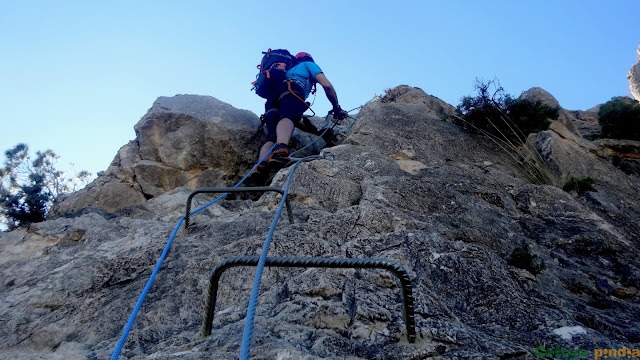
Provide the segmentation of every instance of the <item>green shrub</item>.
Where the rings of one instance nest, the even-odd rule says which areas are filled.
[[[12,193],[3,188],[0,188],[0,208],[7,219],[10,219],[9,225],[9,229],[13,229],[19,226],[44,221],[49,206],[52,200],[52,196],[45,188],[44,177],[38,174],[29,175],[29,183],[19,185],[17,192]]]
[[[514,249],[510,256],[507,257],[507,263],[512,266],[527,270],[532,274],[535,275],[539,274],[544,268],[545,264],[543,260],[539,258],[539,256],[530,253],[528,244],[522,244],[521,246]]]
[[[548,129],[552,119],[557,119],[559,114],[559,108],[553,108],[550,106],[543,103],[540,100],[532,101],[521,99],[514,100],[511,100],[505,104],[507,108],[507,116],[514,122],[516,126],[525,136],[531,133],[537,133]]]
[[[593,186],[595,184],[595,180],[591,177],[577,178],[573,177],[564,185],[563,190],[570,191],[574,190],[580,195],[584,195],[585,192],[590,191],[594,192],[597,191]]]
[[[548,129],[551,119],[558,119],[559,108],[550,107],[539,100],[533,101],[522,99],[515,99],[510,95],[505,93],[503,88],[495,81],[484,82],[476,81],[477,96],[473,97],[467,96],[462,98],[457,110],[462,117],[463,121],[457,123],[467,128],[481,132],[485,132],[510,142],[521,144],[525,143],[527,137],[530,133],[542,131]]]
[[[31,160],[29,148],[26,144],[20,143],[5,152],[4,166],[0,168],[0,231],[6,228],[10,230],[33,223],[45,220],[47,212],[58,196],[76,190],[79,185],[86,184],[91,176],[88,172],[82,171],[74,177],[70,177],[55,167],[59,157],[52,150],[37,151],[35,160]]]
[[[603,137],[622,139],[640,140],[640,103],[636,100],[626,97],[615,97],[608,102],[602,105],[598,113],[599,121],[602,127],[602,133]]]
[[[503,89],[496,80],[485,82],[477,80],[475,85],[478,95],[474,97],[468,96],[462,98],[460,103],[457,107],[457,114],[447,114],[447,118],[456,124],[473,132],[481,134],[491,141],[507,154],[506,163],[516,171],[520,173],[533,184],[545,184],[559,186],[559,180],[549,168],[547,163],[532,143],[528,142],[527,138],[530,133],[544,130],[548,128],[551,119],[557,119],[559,108],[553,108],[538,101],[531,101],[523,99],[515,99],[510,95],[505,93]]]

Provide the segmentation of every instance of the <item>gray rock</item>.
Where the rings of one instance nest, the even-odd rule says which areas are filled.
[[[448,113],[455,111],[455,108],[436,97],[425,93],[422,89],[415,87],[411,87],[407,85],[401,85],[386,91],[385,96],[380,99],[380,102],[385,103],[395,102],[396,103],[417,104],[426,105],[429,111],[434,111],[438,116],[442,116]]]
[[[555,97],[545,90],[538,87],[534,87],[522,93],[520,97],[521,98],[531,101],[536,101],[538,100],[547,105],[553,107],[560,107],[559,103]]]
[[[583,111],[577,110],[569,111],[574,125],[575,125],[580,135],[586,139],[590,140],[594,140],[601,136],[602,131],[602,127],[598,120],[598,112],[600,107],[599,105],[593,108]]]
[[[578,129],[574,123],[576,120],[575,116],[570,112],[561,107],[560,106],[558,101],[549,93],[543,89],[538,87],[534,87],[521,94],[520,98],[526,99],[532,101],[540,100],[542,103],[552,107],[559,107],[558,121],[563,125],[571,132],[577,135],[581,135]]]
[[[441,119],[452,107],[416,90],[400,88],[398,94],[412,93],[409,102],[369,102],[362,110],[343,144],[327,150],[336,158],[301,163],[293,176],[291,195],[294,223],[280,219],[268,255],[313,257],[386,258],[404,266],[413,281],[418,339],[415,344],[407,344],[400,285],[388,272],[372,270],[267,268],[263,277],[252,345],[252,359],[422,359],[535,358],[534,349],[539,346],[578,349],[640,347],[640,301],[637,290],[640,286],[638,182],[610,164],[608,159],[598,154],[601,148],[558,124],[531,139],[558,174],[594,177],[597,191],[580,195],[549,185],[532,185],[513,166],[510,155],[493,143]],[[0,354],[7,358],[109,358],[132,309],[168,239],[182,215],[189,189],[181,187],[158,194],[146,202],[125,206],[114,212],[87,210],[0,235],[0,297]],[[254,269],[230,268],[221,278],[211,337],[199,336],[209,271],[222,259],[236,255],[258,255],[281,196],[269,192],[256,201],[232,200],[215,204],[193,216],[191,230],[180,229],[128,337],[121,359],[237,359]],[[527,271],[527,257],[514,262],[514,250],[525,247],[544,264],[539,274]],[[198,194],[193,208],[208,204],[214,197]],[[281,185],[290,169],[281,170],[272,184]],[[149,147],[148,152],[161,158],[162,151]],[[175,158],[176,164],[192,160]]]
[[[83,208],[96,206],[109,212],[114,211],[126,205],[143,203],[146,199],[139,184],[133,181],[121,181],[116,177],[106,174],[99,177],[83,189],[77,192],[62,196],[53,206],[50,212],[50,217],[55,217],[75,212]]]
[[[227,186],[248,170],[254,163],[262,139],[255,133],[260,123],[258,117],[246,110],[237,109],[212,97],[191,95],[177,95],[173,97],[159,97],[146,115],[135,125],[136,139],[121,148],[108,169],[84,189],[63,198],[51,211],[51,216],[58,216],[75,211],[85,206],[92,205],[111,212],[128,205],[140,204],[148,199],[180,186],[195,188],[205,186]]]
[[[631,93],[636,100],[640,101],[640,45],[638,48],[638,63],[632,66],[627,76],[629,83]]]
[[[173,97],[159,97],[145,116],[135,125],[136,139],[122,147],[107,170],[101,173],[96,180],[80,191],[63,197],[54,206],[50,212],[50,218],[76,212],[83,207],[92,206],[113,212],[125,206],[141,204],[147,200],[178,187],[196,188],[200,187],[231,186],[243,176],[256,162],[259,148],[266,139],[263,133],[257,131],[260,124],[258,117],[249,111],[237,109],[212,97],[191,95],[177,95]],[[296,131],[292,141],[292,148],[311,147],[297,155],[302,156],[319,153],[326,144],[321,138]],[[348,131],[351,123],[348,119],[335,128],[337,133]],[[314,119],[319,126],[323,125],[320,120]]]

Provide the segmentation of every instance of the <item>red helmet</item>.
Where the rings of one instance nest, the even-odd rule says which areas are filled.
[[[304,52],[299,52],[295,57],[296,59],[300,59],[305,57],[309,57],[313,62],[313,60],[312,56],[308,53]]]

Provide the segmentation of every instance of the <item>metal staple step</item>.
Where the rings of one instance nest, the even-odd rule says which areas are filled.
[[[266,257],[265,266],[270,267],[328,268],[355,268],[382,269],[390,271],[400,280],[403,291],[404,307],[404,316],[407,333],[407,338],[410,343],[414,343],[416,338],[414,308],[412,289],[412,283],[406,270],[396,263],[385,259],[374,259],[366,258],[362,259],[346,258],[313,258],[291,257]],[[247,266],[256,266],[259,261],[259,256],[237,256],[222,260],[211,270],[205,309],[201,331],[203,336],[211,335],[213,321],[215,310],[219,280],[223,272],[230,267]]]

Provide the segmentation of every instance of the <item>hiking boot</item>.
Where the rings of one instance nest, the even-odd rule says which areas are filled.
[[[326,147],[332,147],[337,145],[338,144],[338,140],[334,132],[330,127],[322,136],[322,137],[326,144]]]
[[[245,181],[246,186],[264,186],[268,178],[269,172],[267,168],[268,163],[264,161],[259,163],[257,167],[253,170],[249,176]]]
[[[291,160],[289,157],[289,150],[287,145],[283,144],[277,144],[270,157],[268,164],[270,168],[277,170],[281,169],[287,165]]]

